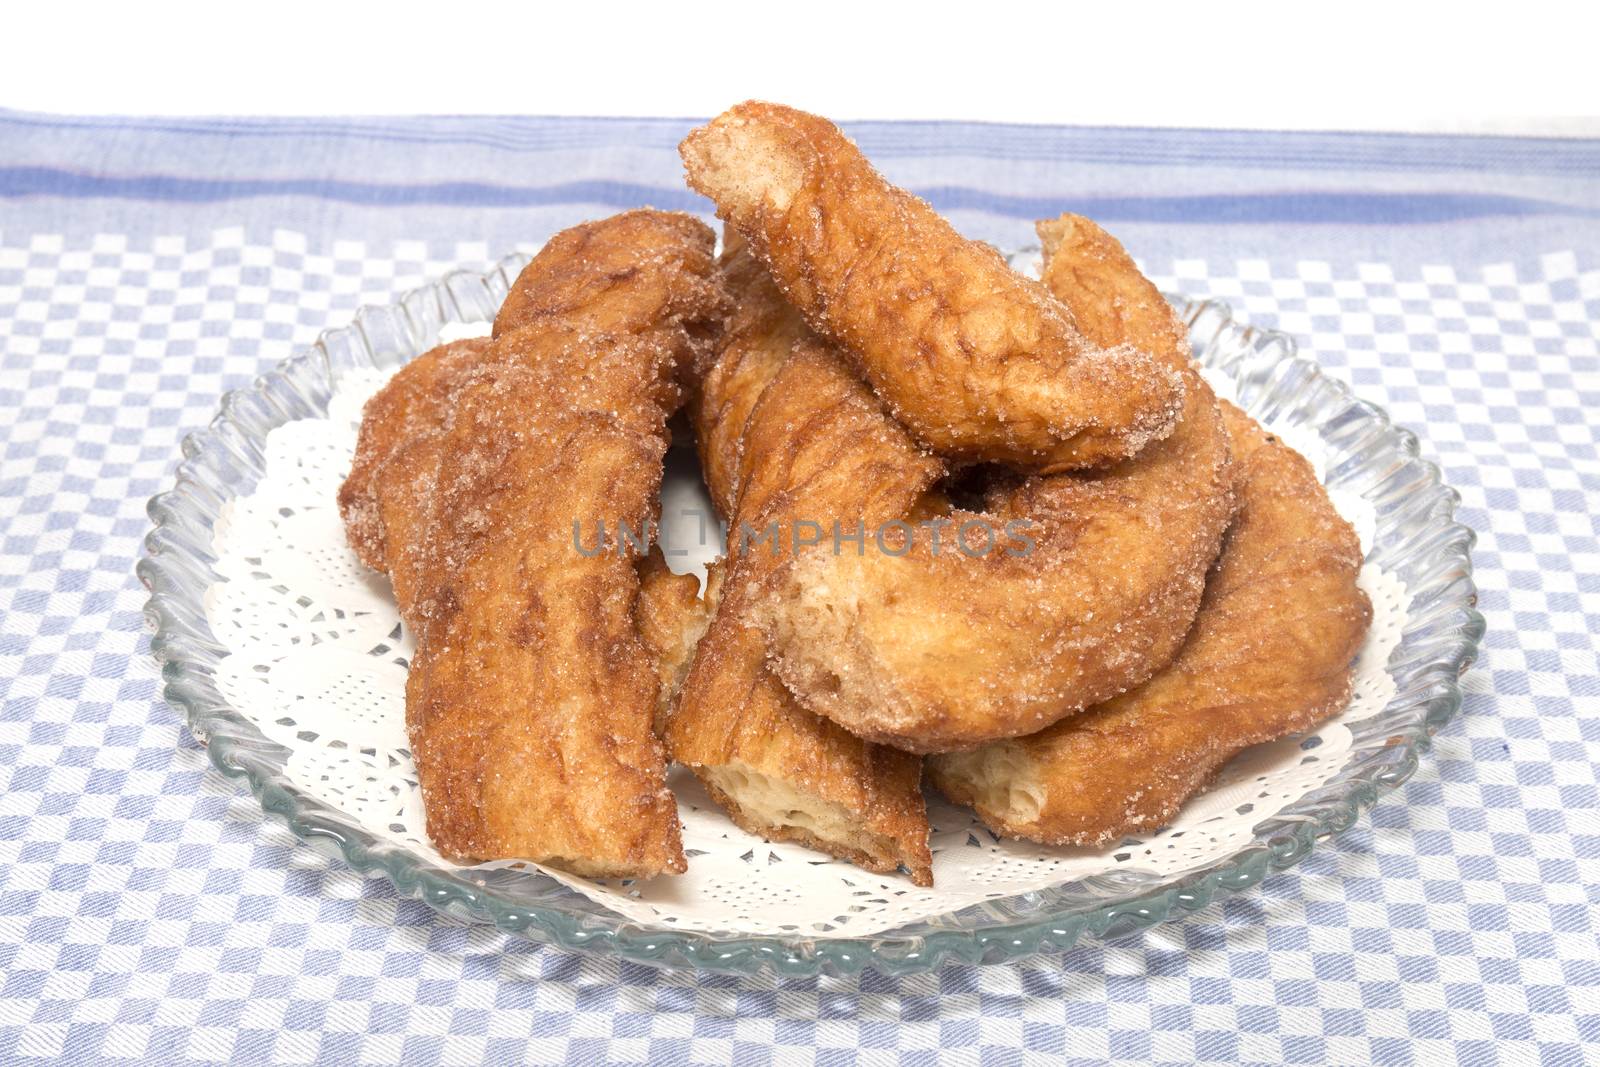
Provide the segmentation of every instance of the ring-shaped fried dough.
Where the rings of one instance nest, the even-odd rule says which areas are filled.
[[[1217,402],[1190,360],[1186,329],[1116,241],[1085,218],[1067,217],[1044,226],[1049,256],[1044,277],[1095,345],[1134,344],[1157,355],[1185,384],[1183,413],[1173,433],[1132,458],[1100,471],[1028,477],[1015,486],[998,485],[985,512],[954,510],[923,529],[897,552],[810,549],[777,573],[756,609],[771,638],[775,669],[802,704],[860,735],[917,752],[953,751],[1032,732],[1141,682],[1172,659],[1189,627],[1231,511],[1229,451]],[[1008,538],[1001,533],[1026,529],[1034,544]],[[962,541],[969,524],[986,533]]]

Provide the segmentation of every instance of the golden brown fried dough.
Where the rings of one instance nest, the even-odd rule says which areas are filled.
[[[954,509],[923,530],[903,553],[809,550],[778,575],[757,611],[770,633],[777,672],[805,706],[866,737],[918,752],[950,751],[1032,732],[1145,680],[1174,656],[1193,618],[1231,510],[1228,442],[1214,396],[1191,364],[1185,329],[1115,240],[1085,219],[1067,218],[1052,226],[1046,279],[1096,345],[1134,344],[1157,355],[1185,384],[1183,413],[1172,435],[1105,471],[1030,477],[1014,487],[997,486],[984,513]],[[1032,550],[1009,531],[1028,530]]]
[[[719,514],[730,520],[735,515],[750,469],[744,442],[745,429],[752,410],[787,359],[796,342],[811,335],[803,321],[772,284],[766,270],[751,254],[735,230],[727,229],[720,267],[725,290],[736,299],[722,341],[697,370],[688,411],[695,432],[703,473]],[[758,491],[763,498],[773,495],[770,487]]]
[[[740,827],[771,840],[791,840],[881,872],[904,866],[917,884],[931,885],[931,861],[918,758],[866,742],[798,707],[767,669],[765,639],[745,618],[749,602],[766,574],[789,553],[786,544],[740,544],[740,523],[757,532],[775,523],[785,539],[793,516],[820,522],[900,515],[936,480],[942,467],[919,450],[826,344],[805,337],[791,355],[795,339],[806,332],[749,254],[736,251],[726,257],[725,274],[738,301],[722,346],[705,370],[692,409],[712,497],[732,520],[730,555],[715,566],[722,588],[714,619],[698,646],[666,733],[671,756],[691,768]]]
[[[681,147],[690,186],[715,201],[719,215],[740,232],[814,330],[840,344],[894,415],[925,445],[954,460],[1006,462],[1040,472],[1095,466],[1132,455],[1170,431],[1181,410],[1183,383],[1170,364],[1141,345],[1086,339],[1063,309],[1038,283],[1015,274],[992,247],[962,237],[926,203],[885,181],[834,125],[818,117],[777,105],[749,101],[692,132]]]
[[[438,346],[401,367],[365,407],[351,472],[339,490],[338,501],[350,546],[363,564],[379,572],[388,570],[383,526],[377,506],[377,478],[387,462],[403,445],[442,426],[445,408],[460,368],[482,361],[491,344],[488,338],[473,338]]]
[[[643,209],[612,216],[602,223],[576,226],[554,235],[518,276],[495,318],[492,335],[497,338],[517,328],[549,322],[563,328],[616,334],[655,330],[663,323],[674,323],[693,332],[704,329],[704,310],[723,298],[714,288],[714,244],[706,245],[704,224],[686,214]]]
[[[1167,824],[1185,801],[1205,786],[1228,759],[1249,746],[1303,731],[1342,709],[1351,694],[1351,665],[1371,622],[1370,602],[1356,584],[1362,558],[1354,530],[1337,514],[1309,464],[1231,405],[1224,406],[1237,464],[1240,505],[1193,628],[1176,660],[1144,685],[1033,736],[929,760],[930,776],[945,795],[972,806],[996,832],[1050,844],[1100,845]]]
[[[404,619],[418,642],[407,685],[407,727],[423,792],[430,839],[453,859],[526,858],[596,877],[640,877],[685,870],[675,803],[664,785],[664,755],[651,730],[658,692],[656,665],[641,643],[635,612],[640,580],[634,559],[618,545],[618,523],[640,532],[655,515],[669,415],[681,398],[676,378],[726,309],[712,270],[712,233],[683,216],[633,212],[559,234],[519,278],[516,306],[540,310],[487,345],[464,346],[429,358],[421,373],[397,379],[369,405],[356,472],[340,496],[357,535],[380,547]],[[375,512],[382,531],[374,540],[362,527]],[[607,524],[606,551],[597,551],[596,522]]]

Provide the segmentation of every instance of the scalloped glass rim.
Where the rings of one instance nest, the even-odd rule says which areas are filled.
[[[445,323],[489,320],[527,257],[513,254],[487,273],[457,272],[404,295],[395,305],[362,307],[351,326],[325,331],[314,346],[222,400],[220,412],[205,429],[185,437],[174,488],[151,499],[147,510],[154,524],[136,571],[151,594],[145,610],[154,655],[162,667],[165,694],[223,774],[246,778],[264,808],[318,850],[392,882],[401,896],[419,898],[441,912],[584,952],[607,953],[650,964],[744,973],[770,969],[789,974],[853,972],[867,966],[893,975],[931,969],[951,960],[990,963],[1039,952],[1066,950],[1081,939],[1118,937],[1195,910],[1301,860],[1318,841],[1344,831],[1383,794],[1410,778],[1430,738],[1460,707],[1459,675],[1473,662],[1483,630],[1471,574],[1472,531],[1452,520],[1459,496],[1419,454],[1415,436],[1329,378],[1282,333],[1238,326],[1222,303],[1174,301],[1190,328],[1197,357],[1234,378],[1243,407],[1266,421],[1313,428],[1328,445],[1327,480],[1362,493],[1377,511],[1377,535],[1370,558],[1400,575],[1413,595],[1404,635],[1388,666],[1398,694],[1381,714],[1353,726],[1354,746],[1347,764],[1334,779],[1256,827],[1254,841],[1219,863],[1166,878],[1131,870],[977,905],[937,919],[866,937],[759,937],[643,927],[545,878],[533,877],[536,894],[489,888],[374,836],[283,777],[286,749],[269,741],[223,700],[214,682],[215,665],[228,651],[212,636],[202,605],[214,577],[210,534],[223,502],[252,488],[263,470],[265,434],[286,421],[323,416],[339,377],[353,368],[395,366],[425,349]]]

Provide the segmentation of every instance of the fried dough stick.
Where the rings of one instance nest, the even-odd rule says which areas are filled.
[[[1133,454],[1170,431],[1181,409],[1182,383],[1170,365],[1141,345],[1087,338],[1040,285],[1013,272],[990,246],[963,238],[925,202],[887,182],[834,125],[816,116],[773,104],[747,101],[692,132],[680,147],[690,186],[715,201],[718,214],[741,233],[812,328],[842,346],[891,412],[926,446],[954,460],[1010,463],[1039,473],[1101,465]]]
[[[687,215],[640,209],[570,228],[552,237],[515,280],[496,317],[492,331],[495,338],[522,326],[546,323],[562,330],[624,336],[675,328],[704,331],[705,310],[724,300],[713,274],[714,246],[705,244],[705,226]],[[382,527],[373,506],[377,497],[373,479],[396,448],[420,434],[441,428],[455,376],[465,366],[488,361],[489,338],[473,338],[439,346],[408,363],[367,403],[351,473],[340,490],[339,502],[350,543],[362,562],[375,570],[387,570]]]
[[[713,234],[687,216],[636,211],[576,228],[552,240],[517,281],[518,306],[547,309],[524,327],[503,329],[493,343],[465,342],[423,357],[398,374],[368,408],[352,476],[340,492],[352,542],[381,557],[418,648],[407,679],[407,727],[423,793],[430,839],[453,859],[529,858],[593,877],[642,877],[685,870],[675,803],[664,785],[665,759],[651,728],[657,697],[655,664],[640,642],[634,611],[640,583],[634,560],[615,541],[619,521],[641,531],[656,507],[669,415],[681,400],[676,378],[726,308],[712,269]],[[608,525],[607,550],[597,553],[596,522]]]
[[[920,451],[832,351],[807,333],[749,253],[734,250],[725,257],[724,273],[738,302],[722,347],[702,371],[699,393],[691,404],[706,476],[719,510],[731,518],[730,555],[717,563],[712,588],[723,588],[711,625],[700,641],[666,733],[671,756],[689,767],[740,827],[771,840],[795,841],[881,872],[904,866],[918,885],[931,885],[931,861],[919,758],[864,741],[799,707],[767,668],[765,639],[745,618],[749,600],[789,548],[753,543],[740,552],[739,523],[758,531],[774,521],[785,538],[795,517],[818,522],[897,517],[923,495],[942,471],[938,462]]]
[[[1161,828],[1243,748],[1308,729],[1342,709],[1351,694],[1352,664],[1370,625],[1371,604],[1356,582],[1362,559],[1355,532],[1335,511],[1309,463],[1231,405],[1223,405],[1239,469],[1240,510],[1209,582],[1194,628],[1173,663],[1142,686],[1035,735],[929,761],[930,776],[947,797],[970,805],[998,833],[1053,844],[1103,845],[1135,832]]]
[[[956,510],[921,531],[904,554],[806,551],[779,578],[757,611],[769,630],[778,674],[804,705],[860,735],[918,752],[950,751],[1031,733],[1143,681],[1173,658],[1195,615],[1205,579],[1231,514],[1231,471],[1226,435],[1214,396],[1191,364],[1186,329],[1116,241],[1087,219],[1066,216],[1041,227],[1050,254],[1045,277],[1095,345],[1132,343],[1157,355],[1184,383],[1184,411],[1173,433],[1136,456],[1102,471],[1038,476],[994,487],[984,513]],[[1034,547],[1005,533],[1029,530]]]

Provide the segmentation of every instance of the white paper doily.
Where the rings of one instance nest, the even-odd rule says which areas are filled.
[[[385,378],[372,371],[344,378],[325,419],[295,421],[268,435],[266,472],[252,493],[226,504],[215,526],[216,582],[204,600],[212,633],[229,650],[215,681],[228,702],[272,740],[291,750],[285,773],[301,789],[349,815],[373,833],[447,866],[425,839],[420,796],[404,730],[404,687],[412,640],[401,625],[387,580],[361,566],[347,547],[334,496],[350,464],[363,404]],[[873,874],[796,845],[768,843],[735,827],[681,768],[672,773],[690,862],[688,874],[634,883],[597,883],[543,867],[537,869],[640,924],[757,935],[818,934],[865,936],[984,902],[1098,875],[1167,875],[1217,862],[1250,843],[1254,826],[1333,777],[1348,757],[1352,739],[1346,724],[1379,712],[1395,694],[1384,664],[1399,641],[1409,597],[1398,579],[1369,565],[1360,578],[1374,605],[1374,624],[1357,665],[1355,696],[1347,711],[1309,736],[1256,747],[1232,762],[1213,787],[1190,802],[1169,829],[1101,851],[1047,847],[996,839],[970,812],[929,796],[935,888],[921,889],[902,876]],[[679,454],[669,464],[663,495],[662,543],[675,570],[696,570],[716,554],[707,500],[691,459]],[[1361,498],[1335,492],[1334,501],[1370,547],[1374,526],[1371,508]],[[1313,433],[1290,431],[1283,436],[1320,466],[1320,442]],[[1224,396],[1231,385],[1209,374]]]

